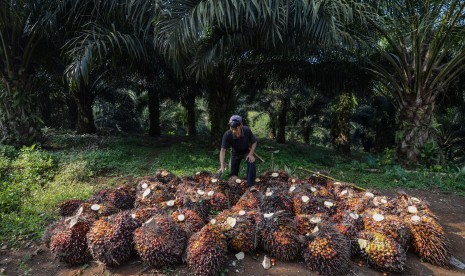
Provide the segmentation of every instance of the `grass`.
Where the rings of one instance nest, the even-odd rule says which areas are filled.
[[[203,137],[194,138],[173,136],[167,136],[158,139],[145,137],[116,137],[78,136],[66,134],[55,134],[41,149],[32,147],[19,150],[10,147],[0,146],[0,242],[12,245],[18,245],[22,239],[38,239],[48,223],[58,217],[57,207],[62,200],[73,198],[88,198],[97,190],[107,187],[119,186],[124,182],[135,182],[138,176],[153,175],[158,169],[166,169],[180,176],[191,175],[199,171],[216,172],[219,167],[218,150],[211,149]],[[309,176],[308,172],[300,171],[299,167],[323,173],[342,181],[351,182],[366,188],[387,189],[397,187],[408,187],[422,189],[438,189],[444,192],[465,196],[465,171],[453,167],[447,168],[440,172],[433,172],[426,169],[407,171],[392,163],[389,151],[380,157],[356,151],[350,159],[339,157],[330,148],[292,143],[281,145],[265,139],[259,139],[257,152],[266,162],[257,161],[257,173],[261,174],[270,170],[284,169],[291,173],[300,177]],[[243,163],[240,174],[244,177],[246,167]]]

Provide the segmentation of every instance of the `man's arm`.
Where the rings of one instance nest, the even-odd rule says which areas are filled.
[[[224,160],[225,160],[226,150],[225,148],[221,148],[219,156],[220,164],[220,168],[218,172],[221,173],[223,173],[225,169],[225,165]]]
[[[251,146],[249,153],[246,158],[247,161],[251,163],[253,163],[255,160],[254,154],[257,144],[257,142],[254,142]]]

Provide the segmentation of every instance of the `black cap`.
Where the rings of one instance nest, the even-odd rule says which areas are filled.
[[[238,121],[234,120],[230,122],[229,125],[231,128],[235,128],[239,126],[240,126],[241,123]]]

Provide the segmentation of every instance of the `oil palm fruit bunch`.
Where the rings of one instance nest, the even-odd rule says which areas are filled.
[[[274,187],[272,188],[267,188],[261,202],[260,207],[261,212],[265,213],[269,213],[276,212],[280,210],[285,210],[290,213],[294,212],[293,211],[293,200],[287,191],[287,187],[283,189],[283,188]]]
[[[362,217],[356,213],[353,213],[349,211],[345,211],[340,214],[333,216],[333,221],[335,222],[335,227],[337,231],[346,237],[350,244],[351,250],[351,255],[356,255],[360,252],[357,241],[360,232],[364,230],[364,225]],[[340,217],[336,220],[334,220],[335,216]]]
[[[427,215],[435,218],[435,216],[431,210],[430,211],[429,205],[426,201],[419,199],[415,197],[411,197],[406,194],[401,192],[398,198],[392,203],[394,211],[392,212],[400,216],[410,215]]]
[[[86,235],[92,226],[94,220],[88,217],[79,215],[66,221],[66,227],[62,225],[53,231],[50,240],[49,246],[52,253],[58,260],[71,266],[83,264],[91,260],[92,257],[88,248]]]
[[[66,230],[68,228],[68,224],[67,221],[69,220],[66,220],[62,218],[63,219],[61,219],[50,224],[46,229],[41,239],[48,248],[50,248],[50,243],[51,237]]]
[[[209,223],[198,232],[193,235],[189,240],[187,251],[187,261],[189,268],[193,271],[194,275],[209,276],[217,275],[225,264],[227,260],[227,243],[226,238],[219,227],[214,224]]]
[[[297,185],[301,185],[305,182],[304,181],[295,176],[293,177],[289,177],[288,180],[288,186]]]
[[[407,224],[397,216],[391,215],[383,215],[379,213],[372,213],[372,214],[364,216],[363,221],[365,230],[372,232],[376,231],[384,234],[392,238],[398,242],[401,246],[405,248],[409,244],[411,235],[410,234],[410,230]]]
[[[316,197],[311,193],[302,191],[293,195],[293,210],[295,214],[312,214],[322,212],[324,209],[320,199]]]
[[[451,258],[450,251],[450,244],[444,230],[438,222],[433,217],[426,215],[419,216],[417,215],[408,215],[403,218],[408,223],[412,237],[411,243],[416,253],[425,261],[435,265],[447,267]]]
[[[101,217],[109,216],[117,213],[121,211],[112,204],[108,202],[104,203],[98,203],[86,202],[82,204],[81,205],[76,212],[82,213],[83,216],[86,216],[91,217],[95,219],[99,219]]]
[[[296,259],[300,252],[301,248],[297,230],[289,213],[285,211],[279,211],[275,213],[264,213],[261,221],[259,225],[260,236],[263,248],[267,253],[276,258],[283,261],[288,261]]]
[[[314,185],[316,186],[312,186],[317,190],[313,192],[314,195],[318,197],[323,199],[334,200],[335,198],[335,197],[331,190],[325,186],[323,185]]]
[[[93,258],[107,266],[115,266],[123,263],[130,258],[133,252],[133,232],[138,226],[136,221],[132,217],[130,211],[123,211],[119,213],[108,217],[103,217],[96,221],[87,234],[87,240],[89,249]]]
[[[269,182],[271,180],[277,180],[283,182],[287,182],[289,178],[289,174],[285,171],[281,170],[280,171],[272,172],[270,171],[266,172],[259,177],[261,181],[265,182]]]
[[[296,226],[297,232],[300,235],[305,235],[312,232],[315,227],[324,222],[327,221],[327,215],[324,213],[318,213],[314,214],[297,214],[294,219],[294,225]]]
[[[230,204],[233,205],[237,203],[237,202],[244,193],[247,187],[245,186],[247,186],[246,182],[235,176],[229,178],[225,184],[225,191],[227,191],[227,195],[229,198]]]
[[[186,232],[188,238],[189,237],[190,237],[195,233],[201,230],[205,224],[205,220],[198,214],[194,211],[189,209],[181,209],[176,211],[171,214],[171,218],[175,221],[182,230]]]
[[[188,209],[193,211],[196,213],[206,221],[208,220],[208,218],[210,211],[210,203],[208,200],[200,198],[197,196],[186,196],[182,198],[178,198],[175,200],[179,200],[180,204],[178,206],[183,209]]]
[[[181,181],[177,176],[170,172],[166,170],[158,170],[155,175],[156,180],[165,184],[168,184],[174,186],[174,187],[181,182]]]
[[[146,221],[152,217],[156,215],[166,215],[166,211],[160,207],[154,206],[155,207],[139,208],[135,209],[131,211],[131,216],[135,221],[138,227],[139,227]]]
[[[157,268],[161,268],[166,266],[170,266],[181,262],[181,257],[187,245],[187,238],[185,233],[170,217],[163,215],[156,215],[151,218],[135,231],[134,236],[135,248],[142,260],[152,266]]]
[[[81,204],[85,202],[84,200],[74,199],[70,199],[72,200],[67,200],[62,202],[59,206],[59,212],[60,216],[64,217],[68,217],[74,215],[77,210],[80,206]]]
[[[392,238],[382,233],[366,231],[360,232],[358,240],[357,240],[362,256],[367,259],[368,263],[381,271],[396,272],[403,272],[406,260],[406,253],[402,247]]]
[[[259,209],[260,206],[263,198],[262,193],[254,187],[253,187],[249,189],[244,193],[236,204],[236,208],[243,209]]]
[[[247,214],[246,210],[225,210],[216,217],[213,223],[218,226],[226,237],[229,248],[237,252],[243,252],[248,253],[253,252],[256,250],[258,243],[258,225],[254,222],[256,222],[255,218]]]
[[[201,172],[197,172],[191,177],[193,181],[199,184],[204,185],[210,184],[213,177],[213,176],[210,172],[202,171]]]
[[[136,189],[128,185],[127,185],[114,189],[106,189],[98,191],[93,197],[97,202],[102,203],[106,203],[106,202],[110,203],[120,210],[126,210],[134,208]]]
[[[141,184],[141,189],[137,193],[135,204],[135,208],[144,207],[150,207],[157,204],[170,200],[170,195],[166,186],[159,182],[150,182],[150,184],[146,183]]]
[[[349,243],[347,239],[333,228],[327,225],[323,224],[316,227],[306,238],[305,246],[303,251],[303,255],[306,265],[310,270],[315,271],[322,275],[344,275],[348,273],[349,269],[350,256]]]

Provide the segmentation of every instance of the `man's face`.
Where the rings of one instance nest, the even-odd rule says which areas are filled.
[[[241,130],[240,126],[238,126],[234,128],[232,127],[230,127],[231,130],[234,136],[239,137],[241,134]]]

